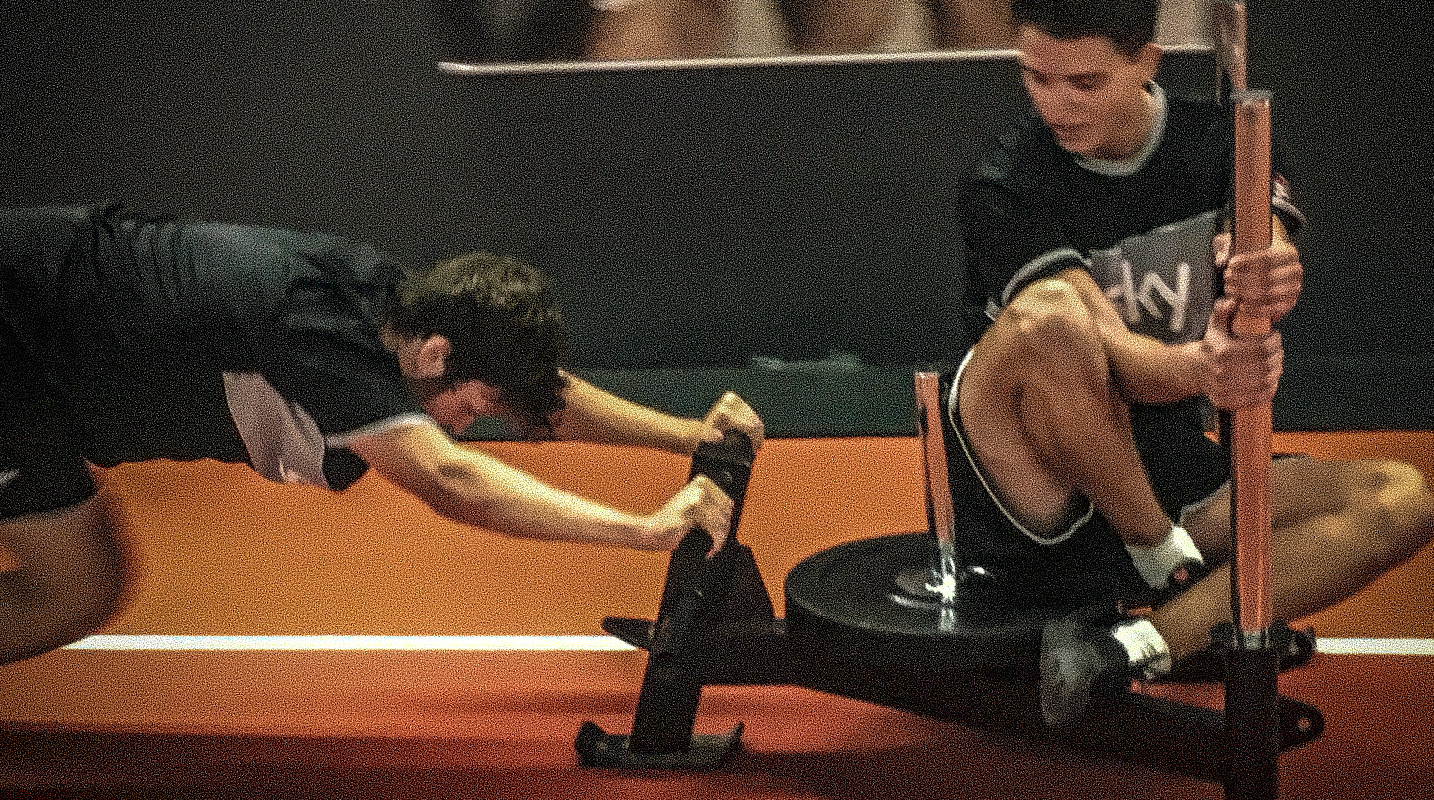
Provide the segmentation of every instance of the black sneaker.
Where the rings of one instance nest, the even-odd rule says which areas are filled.
[[[1040,660],[1040,698],[1042,715],[1047,725],[1053,727],[1071,724],[1085,712],[1093,697],[1112,696],[1129,689],[1133,674],[1127,651],[1112,635],[1109,623],[1086,613],[1078,613],[1047,622],[1042,633]]]

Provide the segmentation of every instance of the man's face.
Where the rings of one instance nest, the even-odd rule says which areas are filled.
[[[456,382],[444,377],[451,348],[449,340],[442,335],[419,336],[401,336],[385,330],[383,334],[385,345],[395,354],[401,372],[407,380],[410,389],[426,413],[442,426],[456,434],[465,430],[480,416],[503,416],[508,411],[499,401],[501,390],[477,380]]]
[[[442,426],[455,434],[463,433],[479,416],[501,416],[507,412],[499,401],[501,391],[478,380],[472,380],[452,385],[426,395],[421,403],[426,413]]]
[[[1148,45],[1132,57],[1121,53],[1105,37],[1085,37],[1069,40],[1057,39],[1030,26],[1020,28],[1018,43],[1024,83],[1033,103],[1063,149],[1074,154],[1094,158],[1117,159],[1133,156],[1144,144],[1154,118],[1146,85],[1152,79],[1161,54],[1156,46]]]

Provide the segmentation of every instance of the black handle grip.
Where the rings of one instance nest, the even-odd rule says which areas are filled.
[[[701,443],[694,453],[689,478],[704,475],[730,496],[734,504],[727,538],[723,548],[710,560],[706,556],[713,543],[710,533],[697,527],[686,535],[671,555],[654,631],[652,652],[659,653],[682,649],[686,632],[705,605],[720,601],[731,559],[724,557],[736,542],[738,526],[755,455],[751,439],[741,431],[727,431],[721,441]]]
[[[755,456],[752,440],[744,432],[731,430],[725,432],[722,441],[701,443],[694,452],[689,480],[701,474],[711,480],[733,500],[733,506],[728,541],[735,542],[738,525]],[[707,549],[711,544],[711,538],[708,532],[702,532],[707,538]]]

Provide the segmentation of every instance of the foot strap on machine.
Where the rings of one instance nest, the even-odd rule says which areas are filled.
[[[725,734],[691,734],[686,749],[672,751],[633,750],[629,735],[608,733],[595,723],[588,721],[580,729],[575,744],[581,765],[586,767],[683,770],[707,770],[717,768],[733,753],[740,748],[740,741],[744,726],[739,722]]]

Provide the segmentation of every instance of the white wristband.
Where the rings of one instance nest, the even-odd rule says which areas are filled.
[[[1172,525],[1170,532],[1164,540],[1153,546],[1137,545],[1126,543],[1126,547],[1136,568],[1148,585],[1156,589],[1166,588],[1172,572],[1180,565],[1192,562],[1203,564],[1204,560],[1188,532],[1180,525]]]

